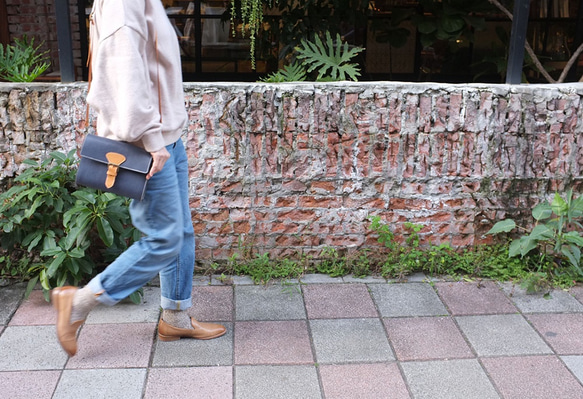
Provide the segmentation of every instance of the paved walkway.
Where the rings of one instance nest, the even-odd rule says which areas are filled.
[[[0,287],[0,398],[123,398],[238,398],[302,398],[448,398],[476,399],[481,398],[583,398],[583,287],[577,287],[568,292],[554,290],[550,299],[528,295],[510,284],[424,281],[423,276],[416,276],[407,283],[388,284],[378,279],[333,279],[326,276],[308,275],[298,284],[253,285],[247,278],[237,278],[231,286],[212,280],[195,277],[193,316],[204,321],[220,321],[228,327],[227,335],[211,341],[184,340],[159,343],[156,337],[159,287],[147,287],[143,305],[123,303],[111,308],[101,307],[92,312],[80,332],[78,355],[69,359],[57,343],[54,325],[56,314],[39,291],[34,291],[28,300],[22,301],[23,287]]]

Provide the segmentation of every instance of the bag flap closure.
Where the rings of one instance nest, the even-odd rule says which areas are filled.
[[[87,134],[79,156],[88,158],[100,163],[109,164],[106,153],[115,153],[120,154],[125,157],[125,161],[119,165],[119,168],[133,171],[141,173],[147,173],[151,167],[152,159],[151,154],[141,148],[126,142],[112,140],[91,134]]]

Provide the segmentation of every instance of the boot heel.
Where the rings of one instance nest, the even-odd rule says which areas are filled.
[[[181,338],[178,336],[172,336],[164,335],[159,333],[158,336],[159,340],[164,342],[168,342],[175,341],[179,340]]]

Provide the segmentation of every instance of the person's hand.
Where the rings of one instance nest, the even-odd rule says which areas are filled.
[[[170,157],[170,153],[169,153],[164,146],[163,148],[157,151],[150,153],[153,159],[152,166],[149,172],[146,177],[147,181],[156,173],[162,170],[165,163]]]

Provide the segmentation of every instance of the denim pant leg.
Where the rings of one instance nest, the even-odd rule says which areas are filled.
[[[145,235],[124,252],[101,273],[88,283],[92,291],[101,294],[97,300],[107,305],[113,305],[143,286],[162,270],[179,269],[182,252],[192,252],[190,257],[192,266],[177,270],[173,276],[181,281],[189,280],[190,286],[168,294],[162,292],[162,302],[170,301],[169,308],[188,308],[191,304],[192,277],[194,265],[194,244],[187,250],[190,245],[184,245],[185,225],[189,225],[192,231],[192,224],[189,211],[189,221],[184,221],[184,193],[188,194],[187,182],[182,176],[179,182],[179,170],[187,169],[187,159],[181,140],[166,147],[171,154],[162,171],[157,173],[149,180],[144,201],[131,201],[130,212],[134,226]]]
[[[177,258],[169,265],[160,271],[161,305],[162,309],[179,310],[183,310],[192,306],[192,301],[191,297],[193,284],[193,278],[195,258],[195,245],[194,230],[192,222],[192,217],[190,209],[190,199],[188,187],[189,176],[188,175],[188,161],[185,149],[181,139],[176,144],[174,151],[176,170],[179,187],[179,191],[181,204],[183,225],[181,229],[182,233],[182,246]]]

